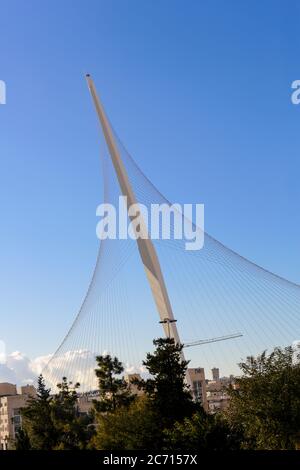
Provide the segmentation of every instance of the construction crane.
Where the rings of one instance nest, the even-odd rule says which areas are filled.
[[[238,332],[239,333],[235,333],[218,337],[207,339],[198,340],[193,342],[183,344],[183,346],[184,348],[202,345],[206,344],[211,343],[232,339],[243,336],[243,334]]]
[[[202,339],[192,342],[188,343],[184,343],[183,346],[185,348],[190,347],[212,343],[232,339],[243,336],[243,334],[239,332],[235,333],[234,333],[227,335],[206,339]],[[171,337],[170,332],[170,324],[178,321],[175,319],[164,318],[164,319],[159,322],[159,323],[163,324],[167,324],[167,337],[169,338]]]

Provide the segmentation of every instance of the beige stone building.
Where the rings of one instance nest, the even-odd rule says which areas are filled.
[[[91,413],[92,410],[94,405],[93,404],[94,400],[98,400],[99,399],[99,395],[95,393],[94,394],[84,393],[86,394],[79,395],[77,399],[77,403],[78,411],[81,414],[87,414]]]
[[[214,413],[217,411],[222,411],[227,408],[228,408],[230,399],[228,395],[219,382],[210,381],[207,385],[207,395],[208,411],[212,413]]]
[[[219,368],[213,368],[211,369],[212,373],[212,380],[215,381],[219,381],[220,377],[219,370]]]
[[[227,389],[230,385],[234,386],[234,376],[226,377],[219,377],[219,368],[212,368],[212,374],[213,380],[208,380],[206,384],[208,410],[210,413],[214,413],[218,411],[222,411],[228,408],[229,404],[230,398],[228,394]]]
[[[206,394],[206,388],[205,373],[204,368],[190,368],[188,369],[192,384],[192,393],[194,400],[201,403],[205,411],[206,409],[207,412],[208,408]]]
[[[22,422],[20,413],[20,409],[25,406],[29,396],[36,396],[36,390],[32,385],[27,385],[21,388],[20,393],[18,394],[16,385],[5,383],[1,383],[0,386],[0,450],[6,450],[12,448],[16,435],[16,434],[21,427]]]
[[[93,402],[99,400],[99,391],[95,391],[90,393],[85,393],[78,396],[77,403],[79,413],[83,414],[87,414],[91,412],[93,408]],[[125,382],[128,384],[128,388],[133,394],[142,395],[143,391],[138,389],[137,385],[133,383],[135,379],[141,380],[140,374],[126,374],[124,377]]]
[[[140,390],[136,384],[133,382],[136,380],[141,380],[141,378],[140,374],[136,373],[131,373],[133,374],[126,374],[124,378],[126,382],[128,385],[129,390],[134,394],[140,396],[143,394],[143,390]]]

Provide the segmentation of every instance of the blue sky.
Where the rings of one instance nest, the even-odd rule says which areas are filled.
[[[300,107],[291,104],[291,82],[300,78],[299,4],[295,1],[239,2],[102,0],[94,1],[21,1],[1,1],[0,22],[0,78],[7,84],[7,104],[0,107],[0,187],[1,221],[0,244],[0,303],[1,325],[0,338],[6,342],[8,351],[20,350],[31,356],[52,352],[68,328],[82,301],[94,266],[98,245],[95,233],[96,219],[95,210],[102,198],[103,185],[99,157],[99,135],[94,112],[84,78],[86,71],[92,74],[114,127],[136,161],[153,183],[173,202],[201,202],[205,204],[206,230],[225,244],[257,263],[289,279],[299,282],[299,242],[300,232],[299,209],[299,147]]]

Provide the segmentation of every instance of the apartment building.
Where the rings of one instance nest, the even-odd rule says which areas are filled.
[[[220,377],[219,370],[218,368],[212,368],[212,376],[213,380],[207,380],[206,383],[207,403],[209,412],[212,413],[225,410],[229,406],[230,398],[228,394],[227,389],[230,385],[234,386],[234,378],[232,375],[228,377]]]
[[[12,448],[14,442],[18,431],[21,427],[22,421],[20,411],[21,408],[25,406],[29,396],[36,396],[36,391],[34,387],[29,385],[20,388],[20,393],[18,393],[16,385],[8,383],[1,383],[0,386],[0,450],[6,450]]]
[[[188,369],[192,384],[192,393],[194,400],[201,403],[205,411],[206,409],[206,412],[208,408],[207,403],[206,392],[206,388],[205,373],[204,368],[190,368]]]

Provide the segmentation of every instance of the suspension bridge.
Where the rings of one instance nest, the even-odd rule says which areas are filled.
[[[96,355],[109,353],[118,357],[124,363],[126,372],[143,372],[142,361],[148,351],[152,349],[152,339],[163,334],[184,345],[182,356],[190,360],[192,365],[210,368],[214,365],[220,365],[225,372],[244,358],[278,346],[288,346],[299,337],[300,317],[300,286],[281,277],[246,259],[204,232],[204,247],[198,251],[185,251],[184,241],[174,237],[168,240],[153,240],[149,238],[133,240],[107,239],[101,241],[95,268],[87,293],[70,329],[43,371],[46,380],[52,388],[64,377],[81,384],[81,391],[86,392],[95,389],[97,385],[94,372]],[[127,205],[140,204],[149,207],[153,204],[171,204],[154,186],[144,174],[124,147],[109,121],[91,78],[87,75],[87,82],[100,126],[101,157],[104,179],[104,201],[115,205],[120,195],[127,196]]]

